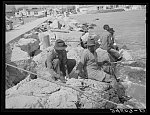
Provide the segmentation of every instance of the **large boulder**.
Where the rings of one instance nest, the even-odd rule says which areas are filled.
[[[28,76],[27,78],[19,83],[15,86],[7,90],[6,91],[6,108],[46,108],[46,103],[45,103],[47,99],[46,97],[50,95],[55,92],[56,92],[61,88],[58,85],[39,78],[34,80],[31,80]]]
[[[107,83],[97,81],[88,79],[76,79],[72,78],[66,82],[66,84],[71,85],[71,86],[80,88],[81,90],[85,92],[85,94],[79,93],[78,98],[78,108],[98,108],[103,109],[108,108],[106,109],[115,108],[118,106],[111,103],[105,101],[104,99],[112,101],[116,103],[120,103],[119,97],[118,96],[115,90],[115,89],[109,87],[111,86]],[[88,92],[88,96],[87,94]],[[89,96],[90,94],[90,98]]]
[[[18,41],[18,45],[21,49],[22,50],[28,53],[29,54],[37,50],[38,48],[39,50],[39,43],[40,43],[38,39],[31,38],[25,39],[26,38],[22,38]]]
[[[48,98],[47,103],[47,108],[70,108],[74,109],[72,108],[77,108],[75,103],[77,102],[77,98],[78,92],[70,88],[63,88],[59,91],[54,93]]]
[[[27,52],[26,52],[20,49],[22,48],[19,47],[14,47],[12,51],[11,58],[12,63],[13,61],[26,60],[30,59],[30,58]]]
[[[43,108],[43,107],[39,101],[41,99],[39,97],[31,96],[23,95],[19,95],[14,97],[8,98],[6,98],[6,103],[5,107],[8,109],[12,109],[13,108],[18,109],[33,108]]]

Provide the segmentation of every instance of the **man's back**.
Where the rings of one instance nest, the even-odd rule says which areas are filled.
[[[101,48],[105,50],[108,50],[110,46],[111,40],[111,34],[107,31],[103,31],[103,32],[100,38],[101,40]]]

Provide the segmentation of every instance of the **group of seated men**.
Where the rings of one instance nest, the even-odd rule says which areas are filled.
[[[81,45],[84,49],[84,50],[81,57],[80,63],[77,65],[76,72],[81,78],[88,79],[86,78],[96,80],[103,82],[113,82],[117,81],[117,79],[114,73],[115,72],[115,68],[110,62],[120,61],[122,58],[118,52],[118,46],[117,48],[114,44],[113,32],[114,32],[112,28],[111,29],[108,25],[104,25],[104,32],[103,32],[99,42],[97,42],[94,38],[94,36],[87,35],[87,41],[85,42],[82,41],[82,39],[80,39],[81,41]],[[76,65],[77,64],[75,59],[68,59],[67,56],[67,52],[66,50],[67,46],[63,40],[59,39],[57,39],[53,48],[50,49],[47,55],[47,59],[45,63],[46,67],[48,71],[51,75],[51,77],[55,80],[59,79],[63,82],[65,82],[65,76],[69,76],[69,75],[73,69]],[[84,33],[87,34],[87,32]]]

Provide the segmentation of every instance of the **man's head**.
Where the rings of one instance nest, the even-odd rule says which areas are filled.
[[[64,51],[67,47],[67,46],[63,40],[59,39],[57,39],[55,43],[54,49],[58,52],[60,52]]]
[[[104,30],[109,30],[110,26],[109,28],[109,25],[105,24],[103,27]]]
[[[96,49],[96,44],[94,39],[90,38],[88,38],[87,44],[87,48],[91,51],[89,52],[94,52]]]

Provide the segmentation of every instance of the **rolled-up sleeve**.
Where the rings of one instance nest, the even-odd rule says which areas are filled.
[[[83,71],[81,70],[85,67],[87,60],[88,56],[87,58],[87,52],[85,50],[81,56],[80,62],[78,68],[78,70]]]

